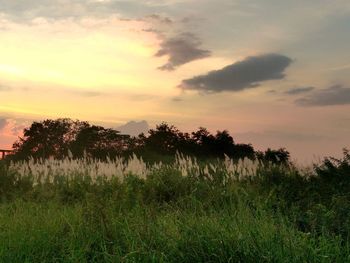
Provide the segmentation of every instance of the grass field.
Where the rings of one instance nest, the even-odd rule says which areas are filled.
[[[222,161],[203,162],[179,155],[173,163],[161,163],[147,164],[135,156],[128,160],[119,159],[100,162],[88,159],[78,160],[44,160],[13,163],[1,163],[0,174],[0,262],[350,262],[350,156],[346,151],[342,160],[326,160],[308,171],[292,166],[278,166],[246,160],[235,162],[227,158]]]

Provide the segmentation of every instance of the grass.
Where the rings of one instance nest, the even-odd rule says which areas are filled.
[[[132,168],[124,169],[125,174],[105,175],[106,169],[98,170],[104,174],[93,179],[73,169],[67,171],[72,174],[64,174],[61,162],[56,168],[52,166],[44,177],[36,175],[48,163],[39,163],[42,167],[24,171],[17,166],[0,165],[0,192],[1,196],[0,213],[0,262],[350,262],[350,256],[350,160],[345,152],[343,160],[328,160],[314,169],[313,175],[304,174],[293,167],[282,167],[265,165],[254,169],[254,177],[247,171],[244,176],[236,176],[243,164],[234,168],[227,163],[216,163],[209,169],[210,164],[199,164],[184,158],[173,164],[154,167],[147,166],[146,175],[135,167],[142,167],[135,160],[129,164],[124,161],[124,167],[133,165],[135,169],[131,172]]]
[[[95,204],[87,204],[66,207],[55,203],[43,204],[17,202],[1,207],[1,223],[0,256],[3,262],[169,262],[346,262],[349,258],[349,251],[344,249],[340,238],[323,235],[317,237],[297,231],[281,216],[272,216],[261,211],[254,213],[245,207],[226,209],[221,211],[197,209],[197,211],[183,210],[177,207],[157,208],[143,208],[139,207],[126,211],[115,210],[111,207],[102,210]]]

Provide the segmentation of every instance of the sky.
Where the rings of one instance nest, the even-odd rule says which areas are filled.
[[[227,129],[237,143],[251,143],[257,149],[286,147],[296,160],[309,161],[326,156],[341,156],[342,148],[350,146],[350,0],[281,1],[277,0],[109,0],[0,0],[0,148],[9,148],[25,128],[34,121],[67,117],[122,130],[131,133],[140,127],[146,129],[164,121],[174,125],[184,131],[193,131],[200,127],[205,127],[212,132]]]

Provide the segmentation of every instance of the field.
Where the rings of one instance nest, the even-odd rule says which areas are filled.
[[[63,160],[32,160],[14,163],[4,162],[0,163],[0,262],[350,262],[350,155],[345,150],[343,160],[328,159],[308,169],[304,169],[291,165],[276,165],[248,160],[233,161],[227,157],[223,160],[201,161],[178,154],[173,161],[147,163],[137,156],[124,159],[98,161],[87,158],[79,159],[67,158]]]

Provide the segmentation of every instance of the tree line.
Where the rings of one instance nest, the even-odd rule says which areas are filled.
[[[290,157],[289,152],[283,148],[273,150],[269,148],[265,151],[255,151],[251,144],[237,144],[227,130],[217,131],[216,134],[212,134],[205,128],[201,127],[196,131],[189,133],[180,131],[174,126],[164,122],[149,130],[147,134],[141,133],[140,135],[132,137],[128,135],[124,135],[114,129],[91,124],[85,121],[73,120],[67,118],[55,119],[49,119],[38,122],[33,122],[30,127],[24,129],[23,134],[13,145],[14,154],[10,157],[16,160],[28,159],[29,157],[38,158],[47,158],[51,157],[59,159],[66,157],[70,151],[74,158],[80,158],[87,156],[98,159],[113,158],[117,156],[124,156],[134,153],[145,158],[152,156],[171,156],[178,152],[202,158],[222,158],[226,155],[234,159],[245,158],[254,159],[258,159],[275,163],[288,163]]]

